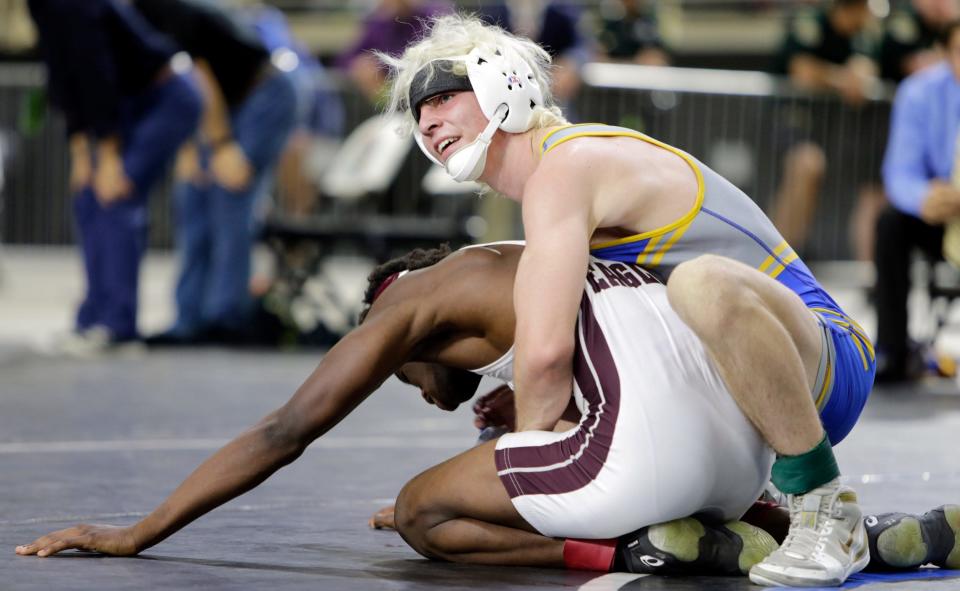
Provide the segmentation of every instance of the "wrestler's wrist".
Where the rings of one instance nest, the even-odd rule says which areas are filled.
[[[137,554],[159,543],[164,538],[161,534],[162,529],[157,524],[155,519],[151,514],[129,527],[129,531]]]

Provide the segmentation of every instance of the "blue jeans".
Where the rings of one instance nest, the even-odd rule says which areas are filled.
[[[151,188],[159,179],[179,147],[197,128],[203,103],[198,86],[190,74],[171,76],[138,96],[125,99],[121,106],[121,140],[124,169],[133,187],[130,196],[106,206],[100,205],[91,187],[85,187],[72,199],[82,252],[87,283],[87,292],[77,314],[76,328],[81,331],[94,326],[105,326],[116,341],[137,339],[136,319],[137,315],[139,266],[147,246],[148,196]]]
[[[210,328],[243,331],[252,315],[252,299],[249,293],[250,259],[257,228],[255,209],[258,200],[269,188],[272,172],[296,120],[297,100],[294,83],[289,73],[277,71],[252,90],[250,94],[231,114],[232,133],[254,168],[253,180],[245,190],[232,192],[212,182],[204,186],[180,181],[175,188],[174,201],[177,217],[177,238],[181,268],[176,290],[177,320],[170,333],[183,338],[191,338]],[[201,148],[200,165],[208,168],[209,153]]]

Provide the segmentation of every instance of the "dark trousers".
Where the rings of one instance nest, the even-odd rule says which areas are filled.
[[[876,286],[876,299],[878,332],[876,346],[885,358],[885,365],[879,370],[886,373],[901,374],[905,371],[908,352],[908,332],[907,300],[910,288],[910,267],[914,250],[919,248],[930,261],[942,260],[943,226],[930,226],[916,217],[901,212],[891,207],[884,211],[877,222],[875,261],[877,275]]]
[[[266,196],[274,167],[294,126],[297,109],[297,95],[291,73],[277,72],[252,90],[249,95],[231,114],[231,123],[234,136],[253,166],[254,176],[248,188],[234,193],[213,182],[202,186],[189,182],[178,182],[174,190],[174,200],[177,217],[177,244],[180,254],[181,268],[176,290],[177,320],[171,332],[178,337],[193,338],[206,330],[215,329],[242,331],[248,327],[253,311],[253,301],[249,289],[252,250],[257,228],[255,212],[259,199]],[[202,147],[200,165],[206,169],[209,165],[209,152]]]
[[[90,187],[83,188],[74,198],[73,207],[82,251],[87,282],[86,295],[77,313],[76,326],[80,331],[96,326],[106,327],[116,341],[138,338],[136,324],[139,266],[147,245],[147,217],[148,195],[151,188],[161,177],[180,144],[188,138],[198,124],[202,106],[199,90],[191,75],[178,73],[140,95],[123,101],[121,114],[123,167],[133,186],[131,194],[125,198],[105,206],[99,203]]]

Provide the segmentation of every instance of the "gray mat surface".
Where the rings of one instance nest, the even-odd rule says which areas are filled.
[[[71,553],[48,559],[14,556],[13,548],[51,530],[83,522],[126,524],[148,512],[208,454],[265,414],[284,402],[318,362],[320,353],[284,354],[196,350],[154,353],[139,358],[77,361],[14,353],[0,359],[0,589],[114,589],[147,588],[186,589],[517,589],[569,588],[616,589],[741,589],[750,587],[745,579],[670,579],[654,577],[635,580],[584,573],[528,569],[483,568],[432,563],[418,557],[395,533],[369,530],[365,521],[374,510],[390,502],[407,478],[471,445],[475,435],[467,408],[448,414],[424,405],[415,391],[392,380],[295,463],[259,488],[212,513],[135,559],[117,559]],[[836,450],[844,473],[860,494],[865,511],[923,511],[945,502],[960,502],[960,396],[951,382],[897,390],[879,390],[873,397],[858,428]],[[861,589],[960,589],[960,579],[864,585]]]

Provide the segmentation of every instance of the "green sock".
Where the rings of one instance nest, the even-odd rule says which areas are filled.
[[[771,479],[774,485],[781,491],[787,494],[803,494],[836,478],[840,475],[839,469],[827,436],[824,434],[823,439],[813,448],[805,453],[793,456],[779,456],[773,465]]]

